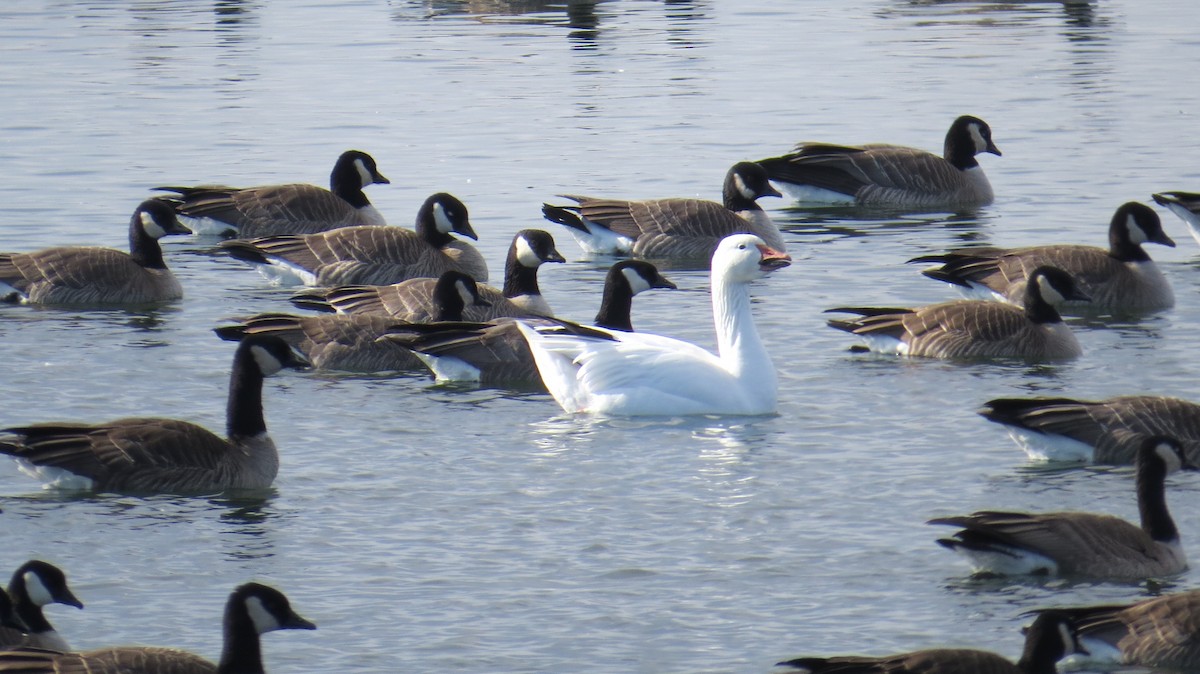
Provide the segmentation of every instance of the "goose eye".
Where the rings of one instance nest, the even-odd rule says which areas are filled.
[[[739,244],[739,249],[745,249],[746,247],[746,245],[745,244],[741,244],[740,246]]]

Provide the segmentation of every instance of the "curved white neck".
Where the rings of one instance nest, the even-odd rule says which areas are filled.
[[[776,374],[775,369],[760,338],[753,318],[748,284],[730,281],[719,275],[713,275],[711,294],[719,357],[729,372],[740,379],[748,379],[755,389],[774,396],[776,389]]]

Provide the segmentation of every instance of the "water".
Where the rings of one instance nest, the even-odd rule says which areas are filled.
[[[4,6],[0,45],[0,220],[5,251],[72,242],[123,247],[128,214],[156,184],[324,182],[338,152],[353,147],[371,152],[393,184],[368,190],[390,223],[409,225],[425,195],[445,189],[464,200],[495,271],[517,229],[545,225],[572,262],[545,269],[542,290],[561,315],[587,321],[595,311],[607,259],[585,259],[563,230],[540,219],[539,204],[562,192],[635,197],[717,196],[731,163],[778,154],[799,140],[890,141],[937,150],[953,117],[973,113],[989,121],[1004,157],[983,156],[998,201],[977,213],[908,215],[764,203],[785,230],[796,264],[754,287],[758,322],[781,373],[778,417],[593,421],[562,417],[546,395],[431,385],[428,379],[286,372],[266,384],[266,413],[284,465],[270,493],[148,498],[47,493],[9,464],[0,466],[4,567],[38,556],[65,567],[87,610],[51,607],[49,617],[78,649],[121,643],[171,645],[218,657],[220,611],[229,589],[251,578],[280,587],[320,630],[264,638],[269,671],[654,672],[761,672],[787,656],[961,645],[1019,654],[1021,611],[1048,605],[1134,601],[1161,589],[1137,584],[970,580],[963,563],[936,545],[927,518],[983,508],[1088,509],[1136,518],[1130,469],[1037,470],[975,409],[990,397],[1044,394],[1096,397],[1141,392],[1197,398],[1193,336],[1200,325],[1196,247],[1179,220],[1159,210],[1178,248],[1151,247],[1177,291],[1178,308],[1134,321],[1073,320],[1087,354],[1069,365],[955,364],[850,355],[848,336],[824,327],[822,309],[845,304],[924,304],[952,296],[904,260],[961,244],[1104,243],[1107,220],[1118,204],[1169,189],[1198,189],[1195,68],[1200,48],[1180,2],[1116,0],[1088,4],[937,2],[635,2],[463,3],[57,2]],[[132,414],[178,416],[220,430],[232,347],[210,333],[222,318],[284,308],[289,289],[271,287],[240,263],[211,254],[212,239],[168,239],[167,259],[186,287],[186,300],[155,312],[0,309],[2,426],[45,420],[98,421]],[[713,345],[704,270],[670,270],[681,291],[646,293],[635,302],[634,326]],[[1168,494],[1190,553],[1200,555],[1200,483],[1181,474]],[[1196,587],[1194,571],[1174,580],[1167,590]]]

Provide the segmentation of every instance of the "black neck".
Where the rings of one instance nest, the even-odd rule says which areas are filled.
[[[1142,246],[1129,240],[1127,226],[1124,222],[1110,225],[1109,240],[1110,246],[1109,253],[1110,257],[1123,262],[1143,262],[1151,259]],[[1126,219],[1123,214],[1120,219]]]
[[[1165,482],[1167,474],[1167,468],[1162,460],[1156,456],[1144,456],[1139,454],[1137,466],[1136,487],[1141,525],[1143,530],[1155,541],[1170,542],[1178,539],[1178,531],[1167,508],[1165,493]]]
[[[53,627],[45,617],[41,608],[30,599],[23,577],[14,577],[8,589],[13,602],[13,608],[17,616],[28,628],[29,632],[35,634],[53,631]]]
[[[147,234],[142,224],[143,211],[139,210],[132,215],[129,231],[129,241],[130,255],[136,263],[145,268],[160,269],[166,269],[161,247],[158,240]]]
[[[448,233],[444,233],[438,230],[433,211],[435,202],[427,201],[422,206],[418,213],[414,229],[426,242],[437,248],[441,248],[455,240]]]
[[[262,674],[264,670],[262,660],[260,637],[250,617],[241,607],[227,609],[224,627],[224,643],[221,657],[217,670],[217,674]]]
[[[371,205],[362,187],[362,182],[356,167],[352,164],[344,168],[340,164],[334,168],[329,179],[332,192],[346,201],[356,209]]]
[[[1063,322],[1059,312],[1042,297],[1038,283],[1038,277],[1032,277],[1027,282],[1024,301],[1024,312],[1030,321],[1039,324],[1046,324]]]
[[[600,309],[595,319],[595,326],[629,332],[633,331],[631,323],[631,313],[633,294],[627,280],[618,272],[617,277],[611,278],[604,286]]]
[[[505,275],[503,287],[503,295],[507,298],[512,298],[524,295],[537,295],[541,293],[538,284],[538,267],[529,268],[518,261],[515,247],[510,247],[505,265]]]
[[[736,179],[732,171],[726,177],[723,189],[723,204],[729,210],[735,212],[746,211],[763,210],[756,200],[746,198],[738,188]]]
[[[249,349],[238,349],[231,373],[227,406],[227,437],[244,437],[258,435],[266,431],[262,405],[263,374]]]

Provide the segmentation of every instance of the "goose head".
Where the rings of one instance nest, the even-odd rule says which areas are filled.
[[[670,289],[677,289],[676,284],[663,276],[654,265],[646,261],[627,259],[618,262],[611,267],[608,273],[606,283],[617,282],[618,278],[622,278],[630,290],[630,295],[636,295],[644,291],[657,288]]]
[[[988,124],[978,117],[964,115],[957,118],[951,126],[945,140],[945,156],[948,158],[957,152],[959,148],[969,149],[971,156],[986,152],[999,156],[1003,155],[992,140],[992,132]]]
[[[447,193],[436,193],[425,200],[418,214],[417,225],[418,230],[430,228],[438,234],[447,238],[451,233],[456,233],[474,240],[479,240],[470,223],[467,208],[459,199]]]
[[[548,232],[538,229],[526,229],[518,232],[514,237],[512,245],[512,253],[518,263],[527,268],[536,268],[545,263],[549,262],[566,263],[565,259],[557,249],[553,238]]]
[[[364,152],[356,150],[350,150],[341,154],[336,162],[330,178],[331,185],[337,184],[345,177],[354,176],[362,187],[374,184],[390,184],[390,180],[381,174],[373,157]]]
[[[179,221],[175,210],[168,200],[156,198],[144,200],[137,208],[134,214],[135,225],[139,228],[144,235],[156,240],[168,235],[180,235],[193,234],[192,230],[185,226]]]
[[[1149,242],[1175,248],[1175,243],[1163,230],[1161,220],[1155,211],[1148,206],[1138,202],[1127,202],[1118,208],[1111,221],[1109,235],[1111,248],[1116,249],[1129,244],[1138,245]]]
[[[249,357],[257,366],[263,376],[270,376],[285,368],[302,369],[310,365],[307,359],[281,338],[273,335],[259,334],[252,334],[244,337],[240,342],[238,348],[238,357]]]
[[[447,271],[438,278],[433,290],[433,300],[439,311],[439,320],[461,320],[462,311],[468,306],[475,306],[486,307],[493,304],[480,295],[477,282],[468,274],[456,271]]]
[[[1025,636],[1025,647],[1018,664],[1022,670],[1029,672],[1055,672],[1054,664],[1072,654],[1089,655],[1088,651],[1083,646],[1075,627],[1066,613],[1053,610],[1036,611],[1037,616],[1031,625],[1023,629]]]
[[[723,193],[726,206],[748,202],[753,202],[761,197],[768,196],[782,197],[782,194],[771,185],[766,170],[754,162],[739,162],[730,168],[726,175]]]
[[[1029,276],[1027,294],[1035,295],[1038,299],[1052,306],[1057,306],[1068,301],[1080,301],[1087,302],[1092,299],[1080,289],[1072,276],[1059,268],[1050,266],[1041,266],[1032,271]]]
[[[82,609],[84,605],[72,592],[68,586],[65,575],[58,567],[40,560],[30,560],[20,566],[14,573],[9,588],[20,602],[21,594],[35,605],[40,607],[55,603],[71,606]]]
[[[1139,469],[1144,465],[1155,463],[1165,468],[1164,475],[1180,470],[1196,470],[1200,468],[1191,462],[1187,457],[1183,447],[1177,440],[1171,437],[1158,435],[1147,437],[1139,447],[1136,459]]]
[[[298,629],[315,630],[317,625],[298,615],[291,607],[289,600],[282,592],[268,586],[257,583],[246,583],[235,589],[228,600],[226,610],[227,620],[239,621],[247,620],[257,634],[283,629]]]
[[[743,283],[763,277],[770,272],[790,265],[791,257],[785,253],[780,252],[768,247],[762,239],[752,234],[736,234],[724,238],[718,245],[711,261],[712,277]]]

